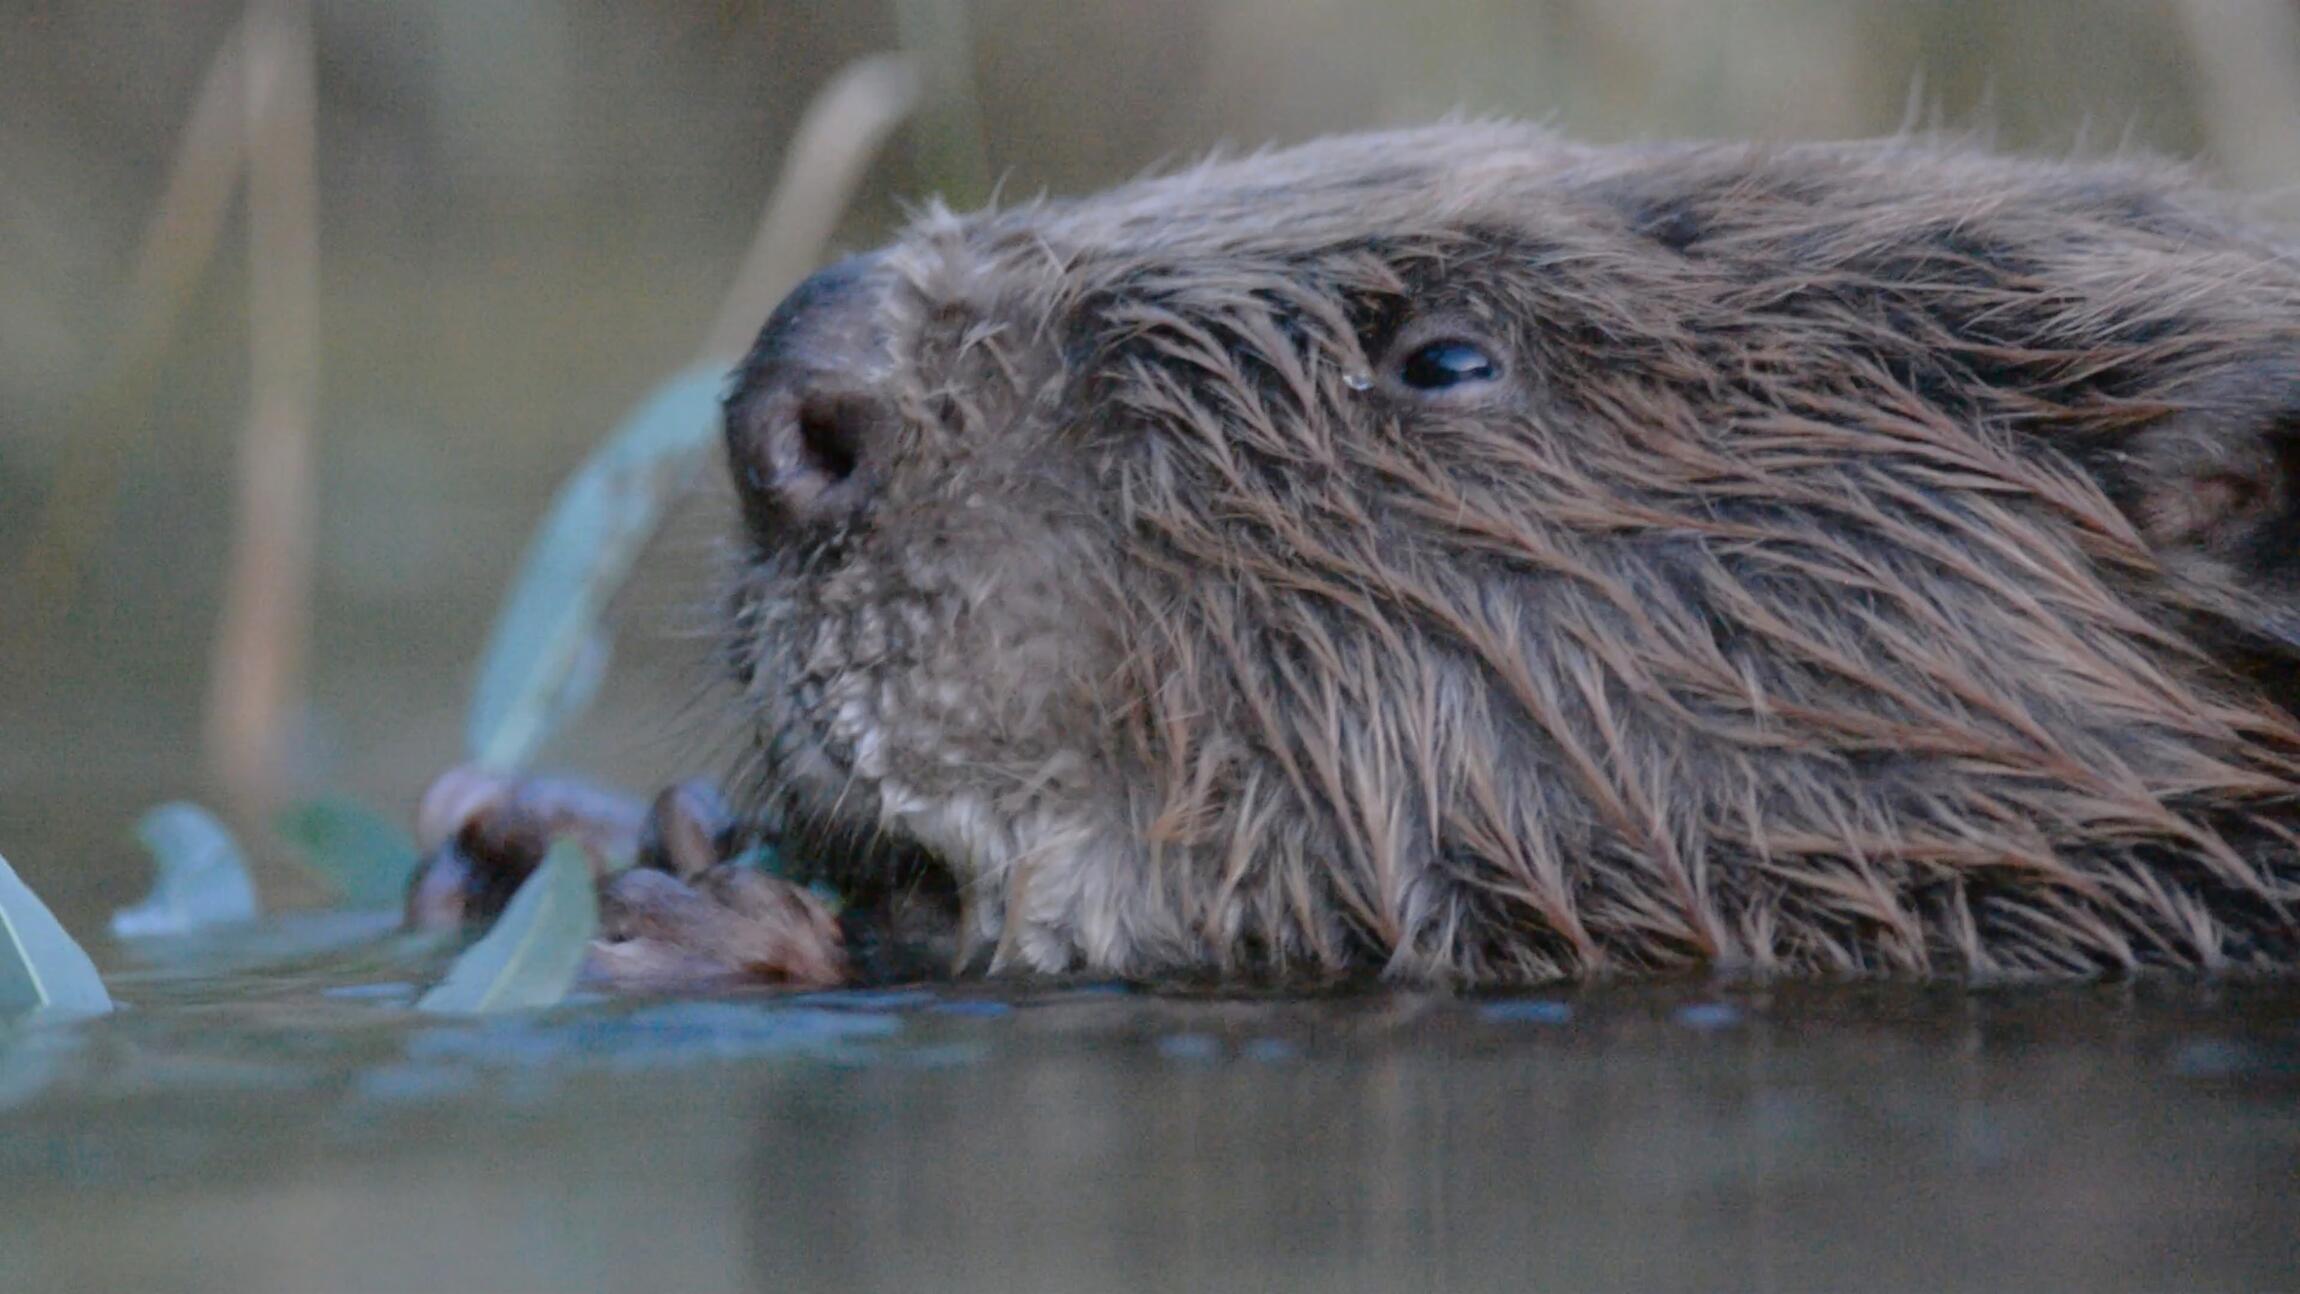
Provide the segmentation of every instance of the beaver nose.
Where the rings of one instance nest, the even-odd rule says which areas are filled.
[[[726,434],[730,461],[752,529],[763,541],[776,538],[798,527],[840,524],[862,511],[877,485],[899,419],[884,389],[887,367],[876,254],[852,257],[821,270],[797,286],[773,312],[737,374],[736,388],[727,403]]]

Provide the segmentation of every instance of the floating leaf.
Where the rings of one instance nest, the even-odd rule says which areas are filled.
[[[205,927],[251,921],[258,915],[257,897],[240,849],[225,825],[196,805],[175,801],[150,810],[139,822],[135,833],[155,859],[157,874],[153,891],[142,903],[114,912],[111,925],[114,934],[123,938],[184,934]]]
[[[466,731],[472,759],[491,770],[508,771],[523,767],[559,726],[589,703],[603,672],[607,636],[601,617],[667,507],[686,487],[718,429],[717,409],[725,371],[714,363],[689,370],[667,381],[638,406],[561,488],[549,512],[532,537],[483,657]]]
[[[0,858],[0,1015],[41,1008],[64,1014],[101,1014],[111,1010],[112,1002],[88,956],[4,860]]]
[[[416,843],[405,829],[351,800],[325,797],[293,805],[279,815],[275,825],[280,835],[300,850],[311,868],[322,875],[347,905],[362,908],[398,907],[404,900],[409,880],[419,860]]]
[[[435,1013],[476,1014],[545,1007],[560,1002],[574,982],[598,925],[597,901],[588,858],[579,845],[563,839],[552,846],[541,865],[525,880],[487,935],[459,956],[442,981],[419,1000],[418,1009]]]

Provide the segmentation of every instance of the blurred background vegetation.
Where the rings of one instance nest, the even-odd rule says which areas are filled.
[[[2300,0],[1472,0],[1437,6],[1378,0],[1004,0],[822,5],[732,0],[303,0],[271,6],[308,29],[309,113],[245,135],[257,182],[217,229],[152,224],[166,188],[230,173],[178,150],[220,52],[238,41],[243,5],[189,0],[0,0],[0,849],[77,926],[136,896],[146,875],[126,833],[136,813],[161,797],[230,798],[203,729],[218,658],[246,444],[262,445],[266,383],[284,383],[310,453],[308,480],[309,602],[272,627],[301,645],[265,777],[278,795],[345,790],[404,818],[429,776],[459,758],[472,666],[521,545],[558,481],[636,399],[696,356],[748,244],[803,109],[840,68],[876,51],[909,50],[929,87],[923,105],[871,164],[832,241],[834,251],[878,242],[912,201],[1091,188],[1206,149],[1424,119],[1456,108],[1537,117],[1594,140],[1671,136],[1840,137],[1888,132],[1913,119],[1986,132],[2002,146],[2059,153],[2137,147],[2204,159],[2233,183],[2271,197],[2300,182]],[[657,544],[618,610],[619,654],[600,706],[552,749],[552,762],[642,786],[711,767],[729,753],[726,725],[710,720],[710,570],[721,500],[707,487]],[[246,94],[301,103],[299,84],[265,65]],[[169,328],[152,323],[160,298],[179,303]],[[317,236],[296,223],[302,184]]]

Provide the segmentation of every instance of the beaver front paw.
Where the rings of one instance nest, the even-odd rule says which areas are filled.
[[[615,877],[601,889],[601,938],[594,943],[587,966],[600,977],[624,983],[656,983],[722,979],[826,986],[850,978],[840,928],[827,906],[808,890],[740,863],[721,863],[687,881],[648,867],[634,867]]]
[[[408,889],[407,921],[414,928],[443,929],[491,923],[556,840],[572,840],[585,852],[599,885],[600,929],[586,962],[585,976],[614,983],[658,985],[713,981],[830,985],[850,977],[842,934],[829,906],[808,890],[736,860],[751,843],[740,822],[709,783],[693,781],[670,787],[645,808],[632,798],[570,779],[513,776],[467,767],[450,770],[427,790],[417,819],[424,859]]]

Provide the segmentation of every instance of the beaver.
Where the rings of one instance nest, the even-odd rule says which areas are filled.
[[[1476,986],[1690,969],[1825,975],[2079,976],[2155,967],[2276,971],[2300,962],[2300,254],[2186,167],[2146,159],[2054,160],[2000,155],[1950,139],[1592,146],[1514,122],[1453,122],[1213,159],[1096,194],[964,215],[931,206],[892,244],[821,270],[779,305],[733,375],[723,430],[740,519],[722,650],[758,739],[739,799],[767,810],[785,847],[851,889],[844,942],[900,905],[946,913],[960,971],[1323,978]],[[788,973],[615,888],[609,881],[608,946],[649,938],[719,967]],[[793,897],[765,939],[803,945],[839,928]],[[816,964],[818,978],[863,974],[860,956]]]

